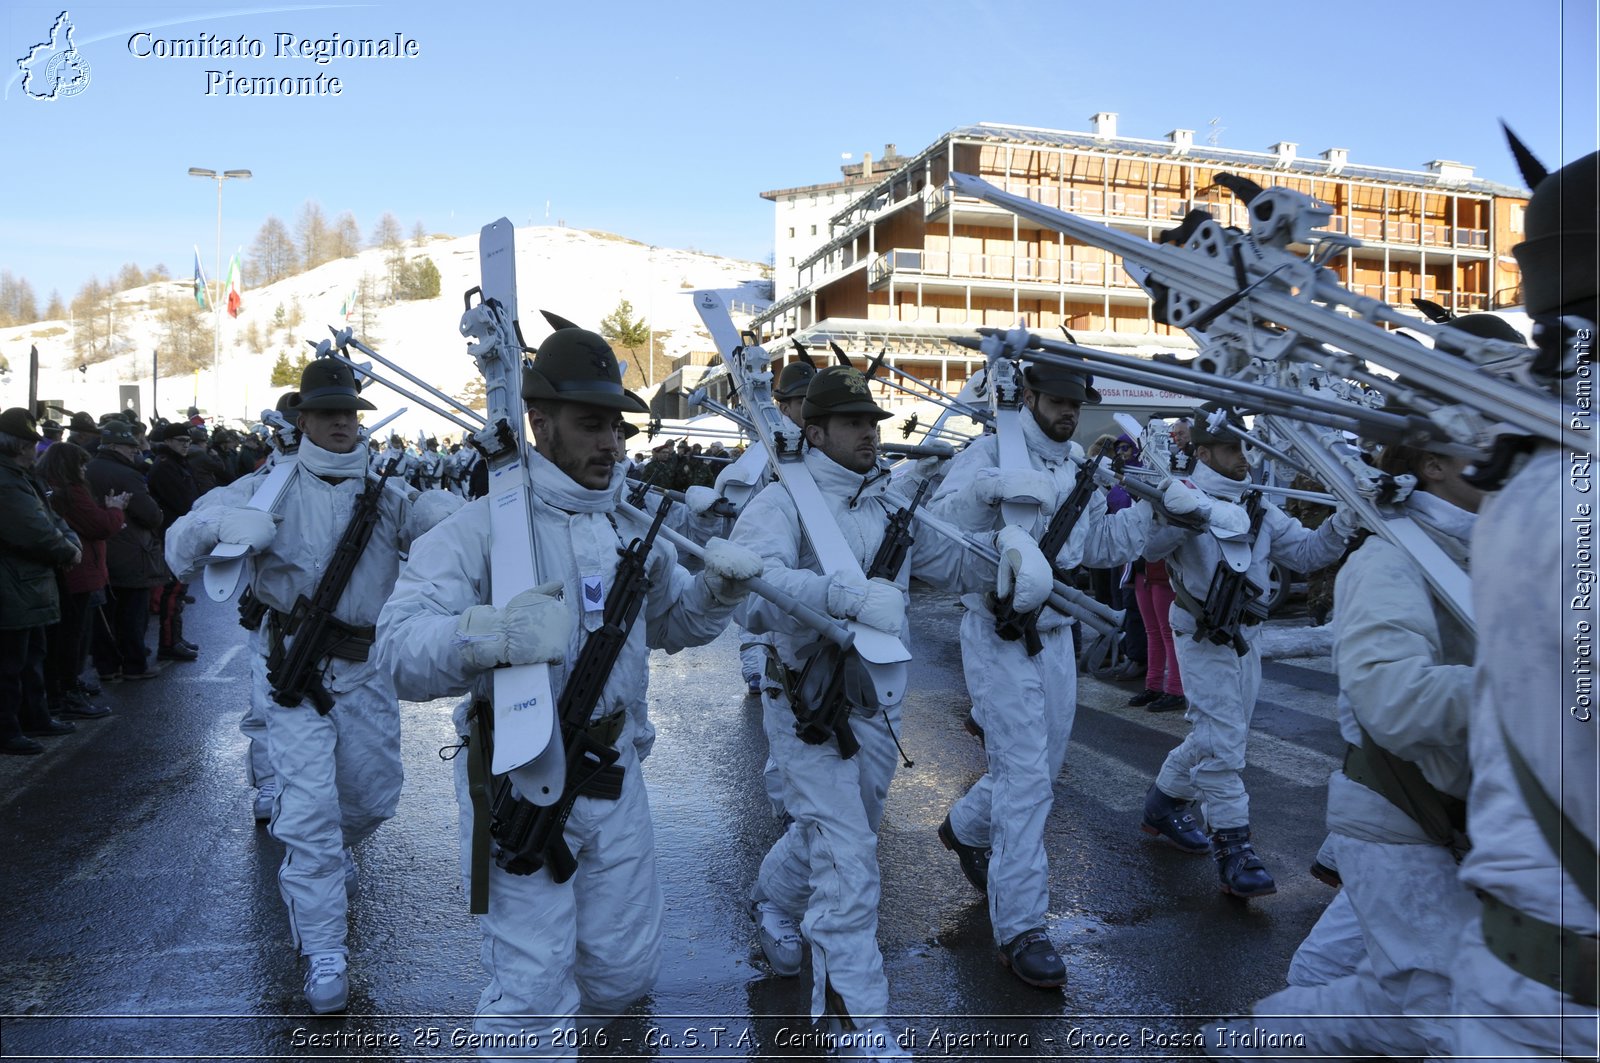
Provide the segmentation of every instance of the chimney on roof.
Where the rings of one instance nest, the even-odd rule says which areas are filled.
[[[1098,112],[1091,117],[1092,131],[1095,137],[1104,139],[1115,138],[1117,134],[1117,112]]]
[[[896,145],[892,143],[886,143],[884,152],[882,157],[885,161],[896,156]]]
[[[1327,162],[1330,172],[1336,173],[1342,171],[1348,160],[1348,150],[1343,148],[1330,148],[1321,153],[1321,157]]]
[[[1188,151],[1193,145],[1194,130],[1188,129],[1174,129],[1166,135],[1173,145],[1176,152],[1181,154]]]
[[[1467,181],[1473,178],[1474,167],[1448,160],[1434,160],[1426,163],[1426,169],[1435,176],[1441,183],[1454,183]]]
[[[863,153],[862,175],[864,179],[871,179],[873,176],[873,165],[872,156],[870,152]]]
[[[1281,141],[1272,145],[1268,150],[1276,157],[1279,164],[1283,165],[1295,160],[1298,144],[1293,142]]]

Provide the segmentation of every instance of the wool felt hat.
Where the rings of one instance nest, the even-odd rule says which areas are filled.
[[[796,360],[783,367],[773,392],[774,398],[780,402],[804,397],[811,380],[817,373],[816,367],[808,362]]]
[[[301,401],[294,408],[298,411],[337,410],[375,410],[375,405],[360,397],[354,374],[350,367],[332,358],[317,358],[308,363],[302,372],[298,393]]]
[[[1030,390],[1055,397],[1068,399],[1083,404],[1100,404],[1102,395],[1092,386],[1094,378],[1090,374],[1053,364],[1031,363],[1022,371],[1023,382]]]
[[[833,365],[818,369],[807,388],[801,415],[807,419],[829,416],[836,414],[868,414],[880,421],[893,415],[880,407],[872,399],[866,376],[858,369],[840,365]]]
[[[649,407],[641,398],[623,387],[621,365],[607,342],[598,334],[579,328],[561,328],[551,334],[540,346],[531,364],[522,369],[521,396],[525,401],[542,400],[577,403],[648,415]]]
[[[101,430],[101,447],[120,445],[133,447],[138,445],[133,428],[118,417],[108,421]]]
[[[8,435],[33,442],[38,442],[42,437],[37,430],[37,424],[34,417],[24,408],[14,407],[0,413],[0,431]]]

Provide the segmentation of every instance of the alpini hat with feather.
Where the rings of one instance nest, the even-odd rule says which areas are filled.
[[[375,405],[360,397],[354,374],[350,367],[332,358],[316,358],[309,362],[303,370],[298,391],[301,400],[294,408],[298,411],[337,410],[375,410]]]
[[[773,394],[775,400],[786,401],[796,398],[803,398],[812,379],[817,373],[816,367],[809,362],[797,359],[784,366],[779,375]]]
[[[525,366],[522,373],[521,396],[525,401],[542,400],[578,403],[646,415],[650,408],[640,397],[623,387],[621,365],[606,340],[596,333],[574,327],[564,327],[556,330],[540,345],[530,366]]]
[[[880,407],[873,400],[867,379],[861,370],[841,365],[832,365],[817,370],[806,390],[802,413],[804,418],[809,419],[841,414],[868,414],[880,421],[893,415]]]

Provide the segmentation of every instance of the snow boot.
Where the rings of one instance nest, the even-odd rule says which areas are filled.
[[[1213,856],[1217,860],[1222,891],[1244,899],[1276,893],[1276,884],[1249,843],[1250,831],[1247,826],[1215,831],[1212,836]]]
[[[1141,830],[1145,833],[1162,837],[1182,851],[1193,854],[1202,854],[1211,850],[1211,843],[1199,826],[1193,814],[1194,802],[1182,800],[1169,795],[1153,784],[1147,793]]]
[[[981,894],[987,895],[987,874],[991,854],[990,850],[963,843],[954,834],[950,819],[948,815],[936,832],[943,846],[957,855],[963,872],[971,885]]]
[[[1001,964],[1011,970],[1020,980],[1029,985],[1042,988],[1056,988],[1064,985],[1066,975],[1064,962],[1043,928],[1036,928],[1021,934],[1000,948]]]

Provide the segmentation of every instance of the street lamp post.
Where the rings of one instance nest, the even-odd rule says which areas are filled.
[[[223,293],[221,289],[223,282],[220,271],[220,259],[222,216],[222,185],[226,179],[249,179],[253,173],[247,169],[231,169],[220,172],[206,168],[190,167],[187,172],[191,176],[212,179],[217,182],[217,208],[215,278],[218,288],[217,296],[212,299],[214,326],[213,372],[216,380],[216,408],[213,414],[214,419],[220,417],[222,404],[221,395],[222,384],[220,369],[220,312]]]

